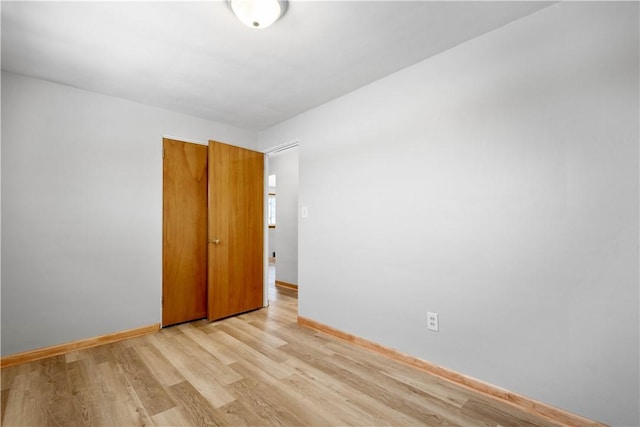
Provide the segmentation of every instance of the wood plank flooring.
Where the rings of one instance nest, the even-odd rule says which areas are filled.
[[[2,369],[2,426],[207,426],[211,425],[290,426],[548,426],[559,425],[538,418],[350,344],[297,325],[297,295],[294,291],[272,288],[271,307],[213,323],[198,321],[164,329],[151,335]]]

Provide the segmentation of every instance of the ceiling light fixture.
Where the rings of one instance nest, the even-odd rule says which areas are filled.
[[[237,17],[246,25],[252,28],[258,29],[262,29],[271,25],[281,17],[283,16],[287,9],[288,3],[286,0],[228,0],[229,6]]]

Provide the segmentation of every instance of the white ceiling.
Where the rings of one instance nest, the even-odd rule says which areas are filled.
[[[132,100],[253,130],[264,129],[415,63],[548,6],[548,2],[501,1],[497,2],[375,1],[294,1],[283,18],[267,29],[257,30],[246,27],[237,20],[224,1],[176,2],[2,2],[2,69],[9,71]]]

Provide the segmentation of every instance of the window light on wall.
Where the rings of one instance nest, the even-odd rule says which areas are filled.
[[[268,225],[271,227],[275,227],[276,223],[276,197],[275,193],[269,193],[268,202]]]

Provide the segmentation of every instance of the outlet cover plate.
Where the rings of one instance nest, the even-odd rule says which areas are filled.
[[[428,329],[434,331],[438,332],[439,330],[439,322],[438,313],[431,312],[427,312],[427,316],[428,326],[427,324]]]

